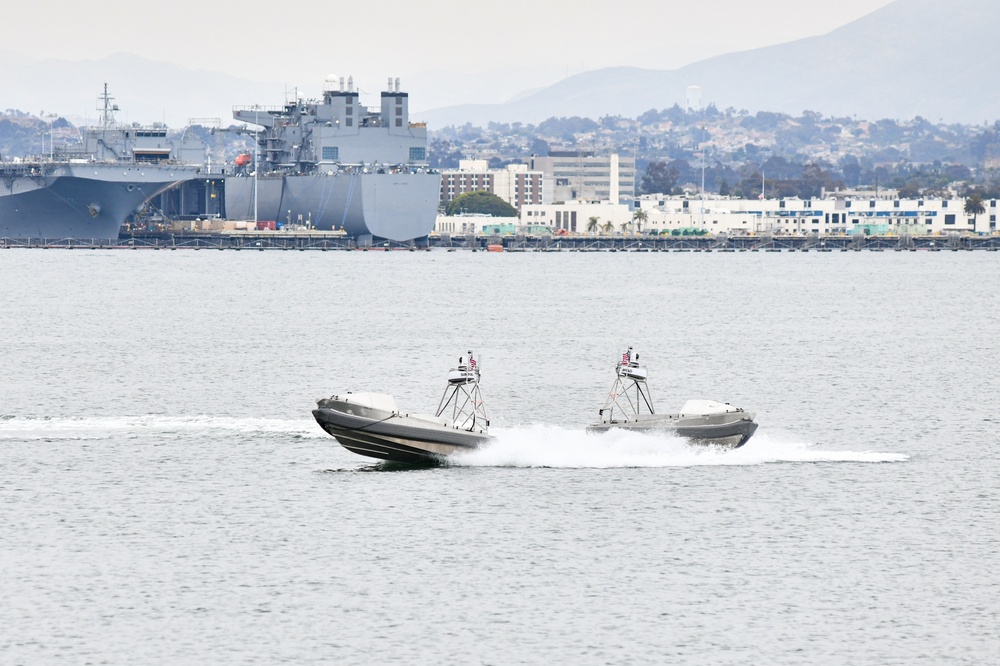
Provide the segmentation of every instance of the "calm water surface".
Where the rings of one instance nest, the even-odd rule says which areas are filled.
[[[995,253],[552,254],[0,250],[0,663],[566,663],[597,664],[698,663],[992,663],[1000,652],[1000,601],[997,396],[1000,392],[1000,257]],[[312,422],[309,411],[318,397],[345,390],[391,391],[402,408],[430,412],[440,397],[444,372],[469,348],[478,352],[497,444],[436,469],[393,468],[347,453]],[[612,381],[613,364],[627,344],[641,352],[658,405],[666,410],[696,396],[729,401],[756,412],[760,430],[746,447],[727,453],[664,436],[584,434]]]

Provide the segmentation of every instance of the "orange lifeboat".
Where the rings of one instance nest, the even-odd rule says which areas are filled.
[[[245,166],[251,163],[252,159],[251,155],[247,153],[244,153],[237,156],[235,160],[236,166]]]

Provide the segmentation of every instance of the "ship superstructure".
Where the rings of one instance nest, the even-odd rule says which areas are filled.
[[[233,119],[258,127],[255,155],[248,156],[226,182],[226,209],[228,217],[271,221],[323,230],[343,230],[352,237],[375,237],[401,241],[425,236],[432,230],[438,207],[440,175],[427,167],[427,125],[409,120],[409,95],[399,90],[399,79],[390,79],[386,89],[380,93],[380,106],[373,109],[365,107],[351,77],[328,76],[324,84],[321,98],[310,100],[299,94],[281,107],[248,106],[234,108]]]

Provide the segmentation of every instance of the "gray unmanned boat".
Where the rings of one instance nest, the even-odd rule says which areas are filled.
[[[757,429],[753,414],[733,405],[709,400],[688,400],[679,412],[671,414],[656,413],[647,383],[647,369],[639,365],[638,356],[630,346],[616,366],[616,379],[599,413],[600,421],[587,427],[590,432],[603,432],[615,428],[644,432],[667,431],[697,442],[732,448],[737,448],[745,444]]]
[[[453,454],[471,451],[491,441],[492,437],[488,434],[489,420],[479,387],[480,370],[471,350],[467,360],[460,358],[458,367],[449,371],[445,391],[434,416],[400,412],[392,395],[377,393],[346,393],[319,400],[313,414],[319,425],[345,448],[357,454],[389,461],[407,463],[436,463]]]

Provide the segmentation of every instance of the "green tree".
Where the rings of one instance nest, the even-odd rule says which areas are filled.
[[[600,217],[596,216],[591,216],[588,221],[587,230],[588,233],[594,233],[598,230]]]
[[[641,179],[641,188],[643,192],[648,194],[655,193],[670,193],[676,184],[680,174],[676,167],[670,166],[664,161],[657,161],[648,163],[646,170]]]
[[[498,196],[485,191],[474,191],[461,194],[456,197],[447,205],[446,214],[450,216],[461,214],[483,214],[498,217],[517,217],[517,210]]]
[[[605,234],[609,234],[613,231],[614,227],[613,223],[610,221],[608,221],[601,227]]]
[[[965,214],[973,216],[973,227],[975,230],[978,215],[985,213],[985,207],[983,203],[981,195],[978,193],[974,193],[966,198],[964,209]]]
[[[648,215],[646,211],[638,207],[633,213],[633,221],[636,223],[638,231],[641,233],[642,229],[642,225],[648,220]]]

